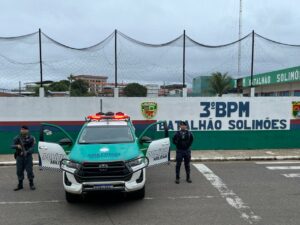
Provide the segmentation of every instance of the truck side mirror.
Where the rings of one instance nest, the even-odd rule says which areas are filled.
[[[141,143],[151,143],[152,141],[152,139],[151,138],[147,136],[143,136],[140,140]]]
[[[61,145],[70,145],[68,146],[72,145],[72,141],[68,138],[64,138],[60,140],[59,143]]]

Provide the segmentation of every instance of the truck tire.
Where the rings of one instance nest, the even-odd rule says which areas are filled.
[[[133,195],[132,196],[133,198],[138,200],[143,199],[144,199],[145,195],[145,185],[143,188],[132,193]]]
[[[65,193],[66,201],[69,203],[76,203],[80,201],[81,199],[81,195],[73,194],[66,191]]]

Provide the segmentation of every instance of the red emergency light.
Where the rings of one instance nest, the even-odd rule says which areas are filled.
[[[109,112],[105,114],[103,113],[98,113],[91,115],[87,116],[87,119],[91,121],[98,121],[106,119],[117,120],[122,120],[129,119],[131,118],[127,115],[121,112],[114,113],[110,112]]]

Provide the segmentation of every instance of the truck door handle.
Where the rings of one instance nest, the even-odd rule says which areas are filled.
[[[48,148],[45,146],[39,146],[39,149],[43,150],[47,150]]]

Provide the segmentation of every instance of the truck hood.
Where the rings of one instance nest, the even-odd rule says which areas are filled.
[[[137,157],[141,154],[140,153],[139,149],[136,143],[120,143],[116,144],[79,144],[75,146],[74,147],[69,155],[69,159],[73,161],[81,163],[84,162],[101,162],[120,161],[124,161],[132,159]]]

